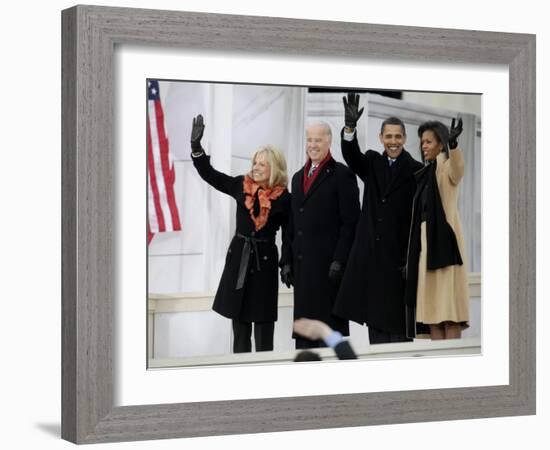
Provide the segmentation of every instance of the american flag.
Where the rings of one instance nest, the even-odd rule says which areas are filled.
[[[149,244],[155,233],[182,230],[174,192],[175,174],[172,157],[169,148],[168,139],[165,131],[163,110],[161,105],[158,80],[148,80],[147,143],[148,187],[148,207],[147,240]]]

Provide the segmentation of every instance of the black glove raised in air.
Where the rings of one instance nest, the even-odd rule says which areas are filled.
[[[462,133],[463,129],[463,123],[462,118],[459,118],[458,121],[457,125],[455,127],[455,118],[453,118],[452,121],[450,129],[449,138],[449,148],[451,149],[455,149],[458,145],[458,136]]]
[[[355,128],[359,119],[363,112],[364,108],[359,109],[359,94],[347,93],[347,100],[344,95],[343,101],[345,112],[345,126],[349,128]]]

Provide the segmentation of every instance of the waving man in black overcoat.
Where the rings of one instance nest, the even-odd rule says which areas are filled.
[[[413,197],[416,185],[413,173],[424,167],[403,148],[406,141],[406,131],[403,122],[394,116],[383,121],[379,138],[384,148],[383,154],[373,150],[362,153],[358,144],[355,127],[364,109],[359,109],[359,95],[349,94],[344,98],[345,116],[345,126],[341,134],[342,154],[349,167],[364,183],[364,193],[361,213],[353,245],[335,306],[334,313],[342,317],[368,326],[370,344],[407,341],[405,327],[404,284],[402,272],[405,265]]]

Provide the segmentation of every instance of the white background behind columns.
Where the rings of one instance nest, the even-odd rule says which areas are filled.
[[[3,343],[2,400],[1,418],[6,425],[2,430],[1,445],[7,449],[38,448],[45,450],[75,449],[74,445],[60,440],[61,294],[60,272],[61,268],[60,100],[61,40],[60,11],[77,3],[69,0],[6,2],[2,11],[6,19],[0,29],[0,39],[4,66],[11,68],[0,72],[5,108],[0,109],[0,121],[9,132],[3,133],[3,167],[25,167],[26,181],[22,183],[20,170],[5,170],[0,180],[3,211],[16,213],[17,221],[5,219],[0,222],[0,233],[3,237],[1,268],[2,298],[18,300],[4,303],[6,308],[0,335]],[[101,5],[317,19],[516,32],[537,34],[537,181],[537,228],[542,231],[537,238],[538,261],[537,292],[537,416],[498,418],[242,435],[94,445],[92,450],[181,450],[237,450],[279,450],[308,447],[318,450],[332,450],[344,447],[424,450],[428,442],[444,442],[447,450],[490,448],[513,450],[526,447],[543,448],[550,439],[550,392],[549,388],[550,334],[548,329],[550,288],[548,273],[549,236],[543,231],[550,229],[550,177],[543,174],[550,161],[547,150],[550,146],[544,128],[550,121],[550,31],[547,18],[541,11],[540,1],[523,0],[520,8],[501,4],[495,15],[495,3],[464,0],[450,9],[437,0],[420,1],[394,0],[390,3],[349,0],[345,4],[330,2],[312,4],[293,0],[262,2],[254,0],[102,0]],[[9,320],[12,305],[26,306],[14,320]],[[22,29],[33,29],[33,37],[23,38]],[[14,186],[18,186],[18,194],[13,196]],[[28,249],[35,249],[31,257]]]
[[[232,230],[230,221],[231,209],[231,199],[226,195],[212,188],[199,178],[194,166],[188,175],[202,184],[206,198],[199,206],[202,218],[198,240],[203,245],[205,280],[202,291],[208,291],[216,289],[223,267],[225,256]],[[233,90],[230,85],[210,85],[207,89],[207,110],[205,114],[206,127],[203,142],[204,149],[211,157],[211,163],[217,170],[228,174],[232,174],[231,147],[233,129],[232,126]],[[189,280],[185,271],[177,275],[181,277],[185,293]],[[183,206],[179,214],[195,216],[195,211],[187,209]],[[183,198],[194,195],[194,192],[182,192]],[[185,108],[186,104],[179,107]],[[185,229],[181,233],[185,235]]]

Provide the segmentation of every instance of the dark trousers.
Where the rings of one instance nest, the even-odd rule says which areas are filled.
[[[394,343],[399,342],[410,342],[414,339],[407,338],[405,334],[398,334],[386,332],[378,329],[373,328],[369,326],[368,329],[369,336],[369,340],[370,344]]]
[[[296,349],[304,349],[317,348],[326,347],[326,344],[321,340],[312,340],[305,338],[300,337],[296,337],[295,339],[295,343]]]
[[[236,353],[251,352],[251,345],[252,323],[232,320],[234,340],[233,345],[233,352]],[[274,322],[254,322],[254,331],[255,351],[273,351]]]

